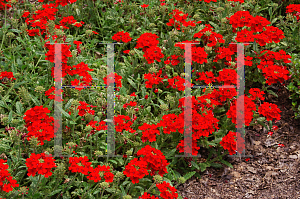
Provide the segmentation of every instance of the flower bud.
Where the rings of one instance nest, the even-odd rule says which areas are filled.
[[[89,36],[94,33],[93,32],[92,30],[91,30],[86,30],[85,34]]]
[[[127,195],[122,198],[124,199],[132,199],[132,196],[128,195]]]
[[[161,184],[163,182],[163,178],[159,175],[155,175],[154,178],[155,183],[157,184]]]
[[[173,72],[173,77],[179,76],[177,75],[179,74],[175,72],[174,74]]]
[[[37,86],[35,89],[35,91],[41,93],[45,91],[45,88],[42,86]]]
[[[178,183],[181,184],[185,183],[186,179],[184,177],[180,177],[179,179],[178,177]]]
[[[162,104],[161,103],[160,108],[162,111],[167,111],[169,108],[167,104]]]
[[[126,150],[126,155],[128,156],[132,156],[132,150],[128,150],[127,152]]]
[[[135,147],[139,147],[140,145],[140,143],[138,142],[134,142],[133,145]]]
[[[156,71],[158,70],[154,67],[151,67],[149,70],[149,72],[154,73],[158,72]]]
[[[6,35],[7,37],[12,38],[16,36],[13,32],[8,32]]]
[[[225,9],[223,7],[219,7],[215,10],[218,12],[223,12]]]
[[[40,142],[37,137],[33,136],[34,137],[31,137],[29,141],[30,145],[34,147],[37,146]]]
[[[123,180],[122,179],[126,176],[122,173],[124,172],[117,171],[117,172],[114,177],[117,179]]]
[[[96,151],[93,153],[97,156],[103,156],[103,152],[101,151]]]
[[[209,31],[205,31],[204,34],[206,36],[210,36],[212,33]]]
[[[104,189],[109,187],[109,183],[107,182],[102,182],[101,184],[100,182],[100,186],[99,184],[100,188],[103,188]]]

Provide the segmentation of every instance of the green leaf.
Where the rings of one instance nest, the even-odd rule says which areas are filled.
[[[19,101],[17,102],[16,103],[16,110],[18,114],[22,115],[24,110],[22,105]]]
[[[201,163],[199,164],[201,168],[201,172],[205,171],[207,166],[207,164],[203,163]]]
[[[137,91],[137,87],[135,83],[129,78],[127,79],[129,83],[129,84],[135,88]]]
[[[220,160],[220,162],[226,165],[231,168],[233,168],[232,164],[224,160]]]
[[[210,163],[211,166],[217,168],[222,168],[223,166],[221,164],[215,163]]]
[[[193,161],[191,161],[192,166],[196,167],[195,168],[199,170],[200,169],[198,165],[198,164]]]
[[[166,158],[167,159],[171,157],[175,154],[176,150],[176,148],[173,149],[167,153],[166,154],[165,156]]]
[[[8,123],[10,123],[12,119],[12,115],[13,111],[11,110],[8,117]]]
[[[33,96],[29,93],[29,95],[32,100],[36,106],[40,106],[40,103],[37,98]]]
[[[65,110],[69,109],[72,104],[72,103],[74,100],[75,99],[70,99],[65,106]]]
[[[187,180],[191,178],[193,176],[195,176],[193,175],[197,172],[195,171],[191,172],[190,172],[184,175],[183,177]]]
[[[54,191],[49,194],[48,196],[52,196],[60,192],[62,189],[58,189]]]
[[[278,95],[271,90],[267,90],[267,92],[277,97],[278,99]]]

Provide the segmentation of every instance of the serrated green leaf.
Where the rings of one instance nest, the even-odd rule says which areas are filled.
[[[192,166],[196,167],[195,168],[199,170],[200,169],[198,165],[198,164],[193,161],[191,161]]]
[[[224,160],[220,160],[220,162],[231,168],[233,168],[232,164]]]
[[[195,175],[196,171],[192,171],[194,172],[190,172],[184,175],[183,177],[187,180],[191,178],[191,177]]]
[[[201,168],[200,172],[201,171],[202,172],[206,170],[207,165],[205,163],[201,163],[199,164]]]
[[[22,105],[19,101],[17,102],[16,103],[16,110],[18,114],[22,115],[24,110]]]
[[[223,166],[221,164],[215,163],[210,163],[211,166],[217,168],[222,168]]]
[[[274,92],[271,90],[267,90],[267,92],[277,97],[278,99],[278,95]]]
[[[69,109],[71,107],[72,103],[74,100],[75,99],[70,99],[65,106],[65,110]]]
[[[62,189],[58,189],[54,191],[49,194],[48,196],[52,196],[60,192]]]
[[[9,124],[12,120],[12,117],[13,111],[11,110],[8,117],[8,122]]]
[[[40,103],[37,98],[33,96],[29,93],[29,95],[32,100],[36,106],[40,106]]]
[[[137,87],[135,83],[129,78],[127,79],[129,83],[129,84],[135,88],[137,91]]]

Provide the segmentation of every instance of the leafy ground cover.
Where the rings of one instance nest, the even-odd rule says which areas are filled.
[[[185,180],[205,180],[214,171],[228,169],[240,169],[244,166],[232,160],[228,155],[240,154],[245,148],[248,155],[256,152],[255,158],[244,158],[246,162],[261,165],[264,154],[262,147],[273,147],[281,158],[290,142],[290,136],[294,137],[291,147],[297,144],[298,127],[293,127],[293,135],[284,136],[287,117],[280,101],[284,101],[292,112],[292,118],[299,119],[299,97],[300,1],[264,1],[223,0],[165,1],[90,0],[86,1],[72,0],[0,1],[1,10],[0,53],[1,64],[0,111],[2,128],[0,150],[0,197],[5,198],[182,198],[200,197],[201,193],[190,195],[181,189],[189,184]],[[107,145],[111,140],[107,137],[108,123],[108,109],[107,88],[96,85],[111,85],[115,79],[114,127],[115,133],[115,154],[121,157],[107,157]],[[55,102],[62,92],[62,105],[61,148],[55,143],[57,124],[54,117]],[[56,90],[55,76],[56,50],[55,43],[60,43],[61,50],[62,84],[71,86]],[[108,73],[107,43],[115,43],[114,72]],[[239,73],[240,67],[237,43],[244,43],[244,78]],[[237,86],[245,81],[245,91],[240,95],[236,88],[216,88],[220,85]],[[236,171],[229,175],[221,174],[228,181],[241,175]],[[263,178],[263,182],[268,181],[277,174],[268,172]],[[236,182],[240,190],[248,197],[252,194]],[[241,127],[246,128],[246,138],[236,131]],[[226,197],[224,191],[214,195],[205,194],[210,197]],[[193,156],[176,157],[183,154],[187,148]],[[260,133],[261,140],[252,138],[253,132]],[[54,156],[56,150],[62,150],[62,157]],[[295,151],[286,151],[295,160]],[[286,173],[281,163],[276,169]],[[184,127],[189,121],[191,125],[189,131]],[[210,85],[205,88],[196,88],[197,85]],[[243,114],[245,119],[242,125],[239,119]],[[253,168],[248,170],[253,174],[259,172]],[[290,177],[285,183],[298,180]],[[288,137],[288,141],[278,140],[283,137]],[[242,106],[244,114],[237,113]],[[274,167],[261,168],[275,171]],[[71,88],[80,85],[88,88]],[[285,91],[289,95],[283,95],[279,90]],[[190,140],[185,137],[190,130]],[[184,105],[188,102],[192,105],[188,108]],[[190,77],[186,70],[191,67]],[[238,105],[241,98],[245,104]],[[189,52],[187,43],[191,43]]]

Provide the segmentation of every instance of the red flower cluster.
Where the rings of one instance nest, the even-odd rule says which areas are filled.
[[[146,192],[144,192],[144,194],[137,199],[160,199],[158,197],[152,196]]]
[[[244,96],[244,104],[239,105],[242,106],[244,106],[244,118],[246,127],[247,126],[249,126],[253,118],[253,111],[256,111],[256,106],[254,102],[251,100],[254,99],[249,97],[245,95]],[[227,118],[232,118],[232,123],[237,124],[236,117],[237,118],[241,118],[242,114],[242,113],[239,112],[241,110],[238,110],[238,114],[239,114],[237,117],[237,113],[236,111],[237,105],[236,107],[237,100],[235,99],[231,105],[229,111],[225,114],[229,117]],[[244,125],[239,123],[238,124],[238,128],[242,128],[241,127],[240,125]],[[238,107],[238,109],[240,108],[242,107]],[[243,122],[242,120],[241,122]]]
[[[185,84],[185,79],[180,77],[181,76],[178,76],[174,77],[170,79],[168,79],[168,81],[169,85],[165,88],[169,88],[171,87],[178,90],[179,91],[184,91],[185,89],[185,87],[190,87],[194,86],[194,84],[188,83],[188,85],[184,86]],[[177,81],[174,84],[174,82],[176,79]]]
[[[252,88],[249,90],[249,94],[251,94],[251,99],[252,101],[256,101],[258,99],[262,100],[266,99],[262,96],[266,93],[263,91],[262,91],[258,88]]]
[[[160,196],[165,199],[174,199],[178,198],[178,194],[177,192],[176,194],[177,190],[176,188],[171,186],[170,183],[168,183],[164,181],[164,182],[160,184],[156,184],[156,186],[159,190],[161,192]]]
[[[52,157],[44,154],[45,153],[37,154],[32,153],[30,157],[26,159],[26,163],[25,163],[28,169],[28,176],[35,176],[37,172],[47,178],[52,175],[52,171],[51,173],[52,168],[53,168],[57,167],[54,161],[56,160]]]
[[[204,84],[209,84],[215,82],[215,78],[216,79],[213,72],[211,71],[207,71],[209,72],[199,72],[195,73],[199,76],[201,76],[197,79],[195,80],[197,81],[203,81],[206,83]]]
[[[265,46],[268,43],[273,43],[271,42],[279,43],[281,39],[285,38],[282,31],[276,27],[270,26],[266,26],[270,24],[268,20],[260,16],[253,17],[249,12],[250,11],[237,11],[236,13],[229,18],[227,17],[230,21],[229,23],[232,25],[234,34],[235,33],[237,33],[237,38],[235,39],[239,42],[253,42],[255,39],[261,46]],[[237,28],[244,28],[242,27],[246,26],[250,28],[251,30],[246,29],[240,30],[242,31],[237,32]],[[262,32],[258,34],[253,34],[258,32]]]
[[[55,99],[55,94],[50,94],[55,91],[55,86],[52,86],[49,90],[45,91],[45,96],[48,96],[49,99]],[[61,93],[64,91],[61,89],[60,89],[57,91]],[[60,102],[64,101],[64,100],[60,98],[59,101]]]
[[[137,102],[133,101],[128,102],[130,103],[125,103],[123,106],[124,109],[128,108],[126,107],[129,106],[133,106],[131,107],[137,106]]]
[[[125,32],[123,31],[119,31],[119,32],[113,35],[112,38],[114,40],[118,42],[123,41],[125,43],[127,43],[132,40],[132,39],[129,34],[128,32],[123,33]]]
[[[184,57],[181,55],[182,56],[172,55],[168,57],[167,56],[167,60],[163,62],[166,64],[170,64],[170,63],[174,66],[178,65],[180,62],[178,59],[180,57]]]
[[[96,106],[90,105],[83,101],[79,101],[79,102],[81,105],[77,108],[79,111],[78,115],[80,116],[84,116],[87,112],[88,113],[92,115],[94,115],[95,111],[90,109],[98,106]],[[91,107],[88,107],[89,106]]]
[[[297,17],[297,20],[300,20],[300,4],[291,4],[287,6],[286,9],[286,13],[293,13],[293,15]]]
[[[14,181],[11,175],[7,170],[10,167],[6,164],[3,164],[7,162],[7,160],[0,159],[0,191],[8,192],[12,191],[14,187],[19,187],[19,185],[15,179]],[[6,183],[5,181],[6,179]]]
[[[95,131],[107,130],[107,126],[105,121],[102,121],[97,123],[97,121],[92,120],[86,125],[89,126],[90,126],[94,128],[95,129],[97,130]],[[98,125],[96,127],[96,124],[100,124]]]
[[[156,175],[156,173],[157,171],[159,175],[162,176],[167,173],[167,169],[166,167],[171,163],[168,163],[165,157],[161,151],[150,146],[151,145],[147,145],[141,149],[137,152],[138,157],[139,156],[143,155],[145,157],[140,157],[140,161],[144,161],[148,163],[147,170],[151,170],[150,175],[152,176]]]
[[[54,57],[55,55],[55,46],[54,44],[50,44],[50,41],[47,41],[44,46],[45,47],[49,50],[45,55],[46,55],[46,57],[45,59],[50,61],[51,63],[55,63]],[[68,59],[67,57],[72,57],[71,53],[69,49],[70,49],[71,45],[61,44],[61,60],[59,60],[63,63],[67,63]],[[55,43],[57,43],[56,41]]]
[[[147,170],[147,162],[139,160],[136,158],[134,158],[125,166],[125,170],[123,172],[125,176],[130,177],[130,178],[133,184],[138,183],[139,183],[139,179],[142,179],[144,176],[149,174]]]
[[[160,77],[161,73],[162,75],[162,70],[159,70],[159,72],[155,74],[156,73],[151,74],[151,73],[144,74],[144,79],[146,79],[149,81],[145,81],[145,85],[146,83],[145,87],[148,88],[152,88],[153,84],[159,85],[157,84],[162,83],[163,83],[163,78]]]
[[[160,135],[159,129],[158,131],[157,128],[158,126],[154,124],[150,125],[146,123],[142,124],[144,125],[138,127],[142,132],[142,136],[141,138],[143,142],[150,141],[148,142],[152,142],[156,141],[156,135]]]
[[[143,33],[137,40],[137,44],[135,48],[142,48],[142,50],[144,53],[144,55],[143,55],[148,62],[149,64],[154,63],[154,60],[156,60],[159,62],[161,62],[161,60],[159,60],[165,56],[161,53],[161,49],[157,46],[159,43],[158,39],[157,41],[158,36],[156,34],[148,33]]]
[[[0,79],[8,78],[9,79],[16,80],[16,78],[14,78],[13,73],[14,72],[10,72],[4,71],[5,72],[1,72],[0,75]]]
[[[54,120],[54,118],[47,115],[47,113],[50,113],[50,111],[47,107],[43,109],[43,106],[35,106],[35,107],[28,110],[24,113],[24,119],[26,124],[25,126],[29,132],[27,136],[27,140],[31,140],[29,139],[34,136],[37,137],[40,142],[40,145],[44,145],[44,140],[50,141],[54,136],[54,128],[52,123]]]
[[[240,134],[235,132],[229,131],[227,135],[223,137],[221,142],[220,143],[223,147],[223,148],[228,150],[230,155],[232,155],[236,153],[237,150],[240,153],[242,153],[243,149],[243,147],[239,146],[237,148],[237,142],[240,146],[240,142],[241,143],[245,141],[240,137]],[[236,136],[237,135],[239,136]]]
[[[212,47],[216,46],[217,43],[225,43],[225,40],[224,40],[222,35],[212,31],[212,27],[213,28],[210,24],[205,24],[206,27],[198,32],[199,33],[194,34],[193,38],[197,38],[201,39],[202,38],[204,42],[204,45],[206,45],[210,47]]]
[[[89,166],[93,163],[87,161],[89,161],[89,160],[87,156],[83,156],[85,157],[69,157],[69,164],[72,164],[69,166],[69,170],[72,172],[76,173],[81,173],[85,175],[88,175],[88,173],[91,169],[93,167]]]
[[[196,22],[197,21],[188,21],[188,23],[186,20],[188,16],[188,14],[184,14],[183,12],[176,9],[172,11],[169,15],[173,15],[172,17],[174,18],[169,19],[169,22],[165,24],[168,26],[172,26],[176,25],[176,29],[179,30],[180,30],[180,25],[183,25],[185,27],[191,26],[194,27],[198,24],[202,22],[200,21]],[[179,22],[175,22],[175,20],[177,21]],[[181,31],[184,32],[184,30]],[[195,22],[197,23],[195,24]]]
[[[12,7],[12,6],[6,3],[4,3],[5,0],[0,0],[0,10],[5,10],[6,8],[6,10]],[[10,0],[6,0],[6,1],[10,2]]]
[[[114,116],[115,126],[116,131],[122,133],[123,130],[129,131],[129,132],[133,133],[137,132],[134,130],[130,127],[133,123],[133,121],[129,121],[132,119],[128,116],[120,115],[116,116]]]
[[[116,73],[114,74],[115,78],[115,80],[111,79],[113,78],[113,73],[110,74],[106,77],[103,78],[104,82],[104,84],[109,85],[113,83],[114,81],[116,85],[116,87],[120,87],[115,90],[119,91],[119,88],[123,86],[122,85],[121,79],[122,81],[122,76],[121,76]],[[107,84],[107,78],[109,79]]]
[[[278,113],[282,112],[278,107],[276,104],[272,104],[267,102],[262,103],[258,110],[261,115],[265,116],[268,121],[270,121],[274,119],[279,120],[280,120],[280,114]]]
[[[87,175],[87,179],[94,181],[96,183],[101,181],[102,174],[103,176],[104,174],[105,182],[113,182],[114,177],[113,173],[110,172],[110,167],[108,166],[103,165],[103,166],[98,165],[96,168],[94,168],[90,167],[90,172],[88,176]]]

